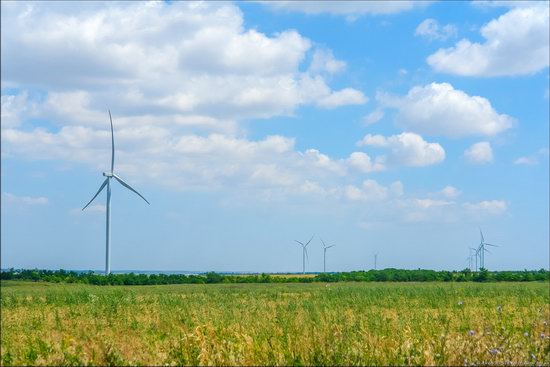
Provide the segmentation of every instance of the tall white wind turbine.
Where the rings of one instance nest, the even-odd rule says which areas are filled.
[[[485,256],[485,252],[491,253],[484,247],[487,246],[498,247],[498,246],[488,243],[485,242],[483,234],[481,228],[479,228],[481,240],[478,250],[480,261],[480,266],[481,268],[485,268],[484,260]]]
[[[112,147],[111,164],[111,168],[110,172],[103,172],[103,174],[106,178],[93,198],[86,204],[82,210],[86,209],[100,193],[107,186],[106,220],[106,256],[105,273],[106,275],[110,274],[110,249],[111,235],[110,231],[111,227],[110,223],[111,217],[111,187],[110,180],[114,178],[123,186],[132,191],[144,200],[148,204],[150,204],[144,197],[114,173],[114,160],[115,156],[114,137],[113,125],[110,111],[109,109],[109,114],[111,129]]]
[[[326,272],[326,253],[327,249],[328,249],[335,246],[336,245],[331,245],[327,246],[321,238],[321,241],[323,245],[324,254],[324,258],[323,265],[324,263],[323,272]]]
[[[296,242],[302,246],[303,252],[303,274],[305,274],[305,263],[306,257],[308,257],[307,251],[307,247],[313,238],[314,236],[314,234],[306,244],[296,240],[294,241]]]

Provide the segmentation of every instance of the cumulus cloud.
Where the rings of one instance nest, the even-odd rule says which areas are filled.
[[[445,158],[445,152],[442,146],[437,143],[430,143],[426,141],[418,134],[407,132],[387,137],[380,135],[375,135],[367,134],[362,140],[358,142],[358,146],[370,146],[388,149],[387,161],[388,165],[397,166],[401,165],[408,166],[426,166],[436,164],[442,162]]]
[[[466,39],[462,39],[453,47],[439,50],[427,58],[428,64],[437,71],[447,73],[468,76],[483,76],[487,77],[532,74],[549,66],[550,40],[549,12],[548,3],[538,3],[524,2],[532,6],[522,6],[513,8],[503,15],[485,25],[481,29],[481,35],[486,40],[482,43],[472,42]]]
[[[39,205],[45,205],[49,203],[48,198],[44,197],[19,196],[12,193],[4,192],[3,191],[2,195],[4,199],[7,203],[18,205],[32,205],[30,206]]]
[[[328,49],[316,50],[311,41],[294,30],[286,30],[270,35],[245,27],[243,15],[237,6],[230,3],[164,2],[110,3],[83,3],[78,6],[68,3],[2,3],[2,27],[11,31],[2,33],[2,83],[19,91],[45,89],[49,92],[41,98],[39,116],[64,123],[83,124],[97,123],[108,106],[116,106],[116,112],[120,117],[142,120],[146,115],[150,123],[169,118],[195,120],[195,126],[208,119],[222,126],[244,118],[267,118],[279,115],[290,115],[300,105],[319,105],[332,108],[348,104],[365,103],[366,99],[360,91],[348,88],[333,92],[320,72],[335,73],[344,70],[345,63],[336,59]],[[13,93],[2,100],[7,113],[20,109],[17,98],[23,94]],[[309,69],[303,65],[313,50],[312,64]],[[16,121],[16,117],[7,116],[7,121]]]
[[[28,99],[27,93],[22,93],[18,95],[1,95],[1,119],[2,127],[15,127],[20,125],[23,116],[29,113],[32,108],[32,104]]]
[[[511,128],[516,121],[508,115],[497,113],[488,100],[480,96],[471,96],[447,83],[432,83],[424,86],[415,86],[403,97],[379,93],[376,98],[385,107],[397,109],[396,121],[401,126],[410,131],[428,135],[445,136],[456,138],[472,135],[492,136]]]
[[[464,151],[464,155],[469,162],[475,164],[482,164],[491,163],[493,160],[493,152],[491,146],[489,142],[479,142],[474,144]]]
[[[347,185],[341,190],[344,197],[350,201],[384,201],[391,197],[397,197],[403,194],[403,187],[401,182],[399,181],[394,182],[388,186],[385,186],[372,179],[369,179],[362,182],[361,186]]]
[[[408,1],[367,1],[363,2],[357,1],[322,1],[318,2],[308,1],[293,1],[266,1],[261,3],[274,10],[283,11],[301,12],[307,14],[328,14],[350,16],[355,17],[368,14],[378,15],[379,14],[392,14],[410,10],[414,8],[419,8],[428,6],[430,2]]]
[[[266,34],[246,26],[239,7],[232,3],[188,2],[86,3],[6,3],[2,2],[2,28],[11,30],[2,34],[2,153],[3,157],[37,160],[47,159],[88,165],[101,171],[109,161],[110,139],[107,108],[112,107],[117,148],[116,167],[134,182],[144,181],[179,189],[213,189],[239,187],[290,189],[313,193],[327,192],[346,184],[346,173],[357,175],[383,169],[375,159],[359,155],[335,159],[315,149],[296,151],[292,137],[270,136],[256,140],[248,139],[240,123],[246,119],[290,115],[301,105],[335,108],[349,104],[365,104],[367,99],[361,91],[352,88],[332,89],[325,78],[345,70],[345,62],[337,59],[330,49],[318,46],[294,30],[283,29],[276,33]],[[38,128],[32,121],[37,118],[45,122]]]
[[[504,213],[507,209],[507,205],[506,201],[500,200],[486,200],[478,202],[475,203],[467,202],[463,204],[463,207],[472,212],[479,214],[485,214],[498,215]]]
[[[333,55],[332,51],[328,50],[321,49],[317,49],[314,53],[309,67],[309,72],[313,74],[317,74],[325,72],[331,74],[335,74],[341,72],[346,69],[346,64],[344,61],[338,60]]]
[[[333,92],[329,95],[323,98],[318,101],[318,105],[322,107],[329,108],[334,108],[346,105],[361,105],[367,103],[368,99],[362,92],[355,89],[349,88],[345,88],[345,89]]]
[[[444,41],[452,37],[456,37],[457,33],[457,29],[455,25],[449,24],[441,26],[437,20],[430,18],[426,19],[418,25],[415,31],[415,36],[420,36],[425,38],[431,41],[437,40]]]
[[[256,141],[214,133],[204,136],[193,134],[174,134],[166,127],[129,127],[117,128],[115,134],[117,153],[115,164],[117,170],[137,183],[143,181],[180,190],[193,189],[213,190],[236,187],[277,188],[302,187],[311,189],[312,176],[316,179],[317,184],[326,189],[345,185],[347,181],[361,174],[385,170],[384,158],[373,158],[362,152],[352,152],[348,158],[334,159],[316,149],[296,150],[294,139],[276,135]],[[15,129],[5,129],[2,135],[3,153],[6,157],[37,160],[56,160],[87,165],[100,171],[105,169],[110,159],[110,132],[86,127],[74,126],[65,126],[56,133],[37,128],[31,131],[22,131]]]
[[[353,167],[361,171],[366,173],[371,172],[382,171],[386,169],[386,167],[384,163],[385,159],[379,157],[373,161],[370,156],[365,153],[361,152],[353,152],[347,160],[348,164]]]

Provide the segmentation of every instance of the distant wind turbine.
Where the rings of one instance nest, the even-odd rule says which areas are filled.
[[[314,236],[314,234],[306,244],[296,240],[294,241],[296,242],[302,246],[303,252],[303,274],[305,274],[305,263],[306,257],[308,257],[307,251],[307,247],[313,238]]]
[[[470,258],[472,264],[470,266],[470,270],[472,270],[473,262],[472,258],[475,257],[475,266],[474,271],[477,271],[478,261],[478,250],[475,248],[470,247],[469,249],[470,251],[469,259]],[[473,254],[472,252],[473,250]]]
[[[490,253],[491,252],[484,247],[487,246],[498,247],[498,246],[488,243],[485,242],[483,234],[481,228],[479,228],[481,240],[480,244],[477,250],[480,260],[480,266],[481,268],[485,268],[484,260],[485,256],[485,252],[486,252]]]
[[[330,248],[336,246],[334,245],[327,246],[321,238],[322,245],[323,243],[324,257],[324,262],[323,272],[326,272],[326,250]]]
[[[114,160],[115,156],[114,137],[113,125],[110,110],[109,111],[109,115],[111,127],[112,148],[111,163],[111,168],[110,172],[103,172],[103,174],[106,178],[95,195],[93,197],[82,210],[86,209],[106,186],[107,188],[106,220],[106,256],[105,273],[106,275],[110,274],[110,246],[111,238],[110,227],[111,213],[110,209],[111,203],[111,189],[110,180],[114,178],[123,186],[132,191],[142,198],[146,202],[150,204],[144,197],[114,173]]]

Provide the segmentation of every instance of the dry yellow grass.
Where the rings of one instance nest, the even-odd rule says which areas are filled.
[[[460,284],[452,283],[412,284],[355,283],[319,284],[238,284],[110,287],[2,282],[1,345],[1,365],[131,365],[431,365],[512,364],[550,365],[548,283],[498,284]]]

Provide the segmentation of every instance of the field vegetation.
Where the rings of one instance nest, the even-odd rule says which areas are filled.
[[[371,283],[365,282],[261,284],[201,284],[134,286],[101,286],[8,280],[1,283],[1,365],[331,365],[436,365],[509,364],[550,365],[549,317],[549,282],[505,283],[448,282],[416,283]]]
[[[333,273],[279,274],[222,274],[211,272],[195,275],[169,274],[139,274],[129,273],[104,275],[92,272],[58,271],[31,269],[16,270],[11,269],[0,272],[0,280],[21,280],[76,283],[99,285],[144,285],[167,284],[201,284],[224,283],[281,283],[342,282],[429,282],[433,281],[452,282],[500,282],[550,281],[550,271],[543,269],[536,271],[490,271],[483,269],[477,272],[473,272],[468,269],[461,271],[439,271],[419,269],[415,270],[390,269]]]

